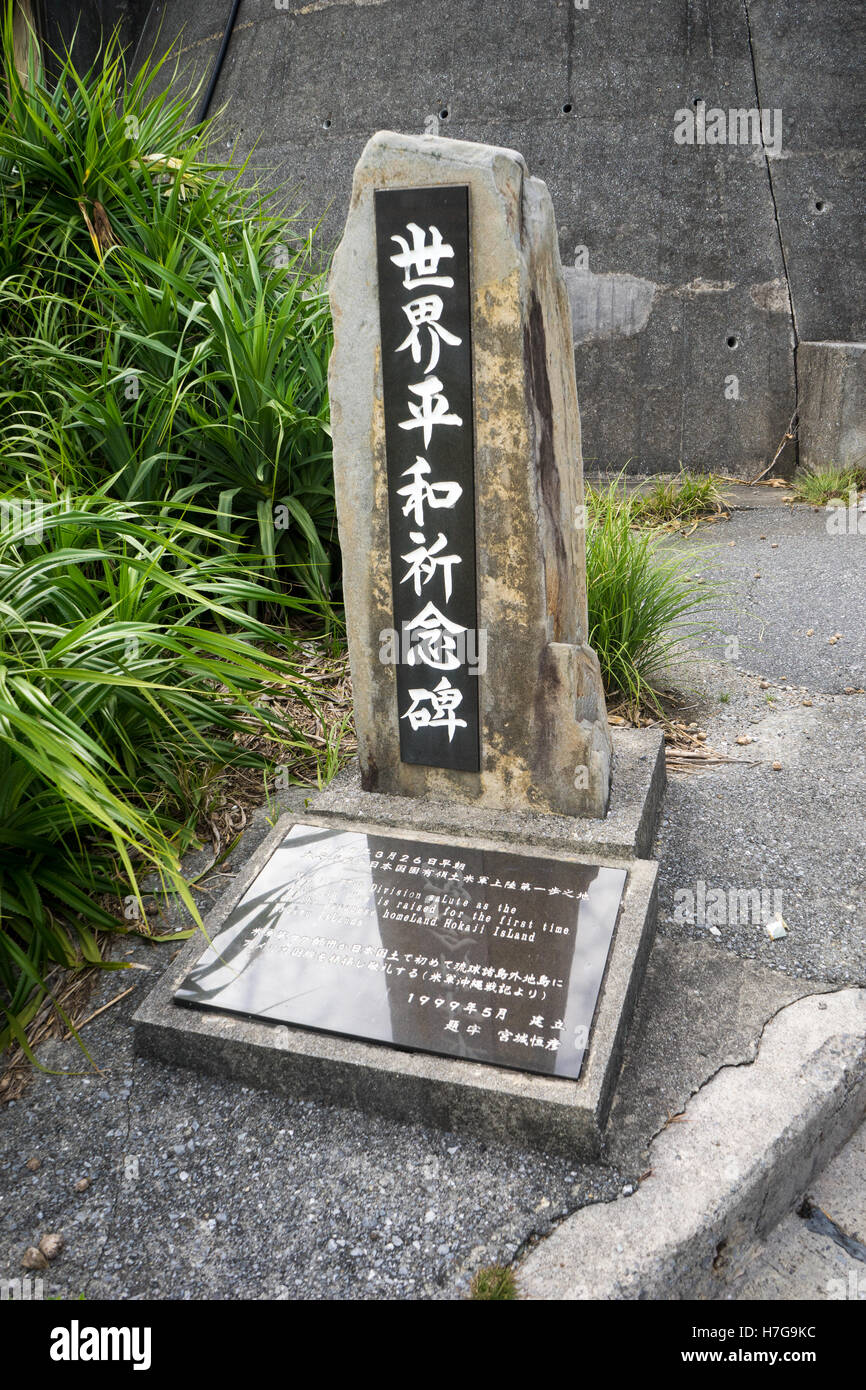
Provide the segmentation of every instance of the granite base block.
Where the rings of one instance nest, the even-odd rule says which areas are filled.
[[[308,1099],[375,1112],[400,1120],[591,1159],[599,1150],[621,1063],[627,1029],[655,932],[657,864],[650,860],[592,854],[592,862],[627,869],[628,879],[589,1040],[588,1053],[579,1080],[542,1076],[459,1059],[405,1050],[261,1020],[186,1007],[174,1001],[174,993],[206,948],[200,935],[189,941],[134,1016],[137,1053],[275,1091],[296,1099]],[[347,829],[347,815],[320,811],[282,817],[204,922],[209,936],[213,937],[293,823]],[[442,833],[441,821],[438,832],[423,829],[425,841],[503,850],[503,835]],[[586,861],[582,845],[563,846],[535,838],[512,846],[530,856]],[[394,827],[377,821],[368,816],[352,821],[352,828],[370,834],[385,833]],[[423,832],[406,816],[399,828],[404,837]],[[363,805],[388,799],[366,796]]]
[[[499,848],[529,843],[554,853],[577,851],[586,858],[650,858],[666,785],[664,734],[660,728],[623,729],[611,728],[613,750],[611,790],[607,814],[601,819],[531,811],[507,812],[453,802],[363,791],[358,763],[349,764],[325,789],[308,800],[308,810],[332,816],[334,823],[372,820],[389,829],[406,829],[419,835],[429,832],[471,837],[482,836]]]

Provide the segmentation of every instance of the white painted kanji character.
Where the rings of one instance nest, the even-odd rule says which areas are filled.
[[[410,222],[406,227],[412,238],[411,249],[407,239],[399,235],[392,235],[391,240],[397,242],[403,251],[390,257],[391,262],[403,271],[403,284],[406,289],[414,289],[424,285],[435,285],[446,288],[453,288],[454,282],[453,277],[437,275],[440,259],[453,259],[455,254],[452,246],[444,241],[438,228],[432,225],[428,228],[431,240],[427,241],[425,230],[416,223]],[[414,270],[414,276],[409,273]]]
[[[412,699],[412,706],[400,717],[408,719],[413,730],[424,728],[447,728],[449,744],[452,740],[456,727],[467,727],[466,721],[456,717],[456,709],[462,702],[462,693],[451,686],[447,678],[443,677],[434,690],[410,689],[409,693]],[[431,709],[425,706],[424,701],[430,701]]]
[[[443,1030],[456,1033],[459,1032],[459,1020],[455,1019],[451,1019],[446,1024]]]
[[[462,495],[463,490],[460,484],[453,481],[431,483],[426,480],[426,475],[432,471],[430,465],[422,456],[416,456],[416,462],[401,475],[412,478],[411,483],[397,490],[397,495],[408,498],[402,508],[404,517],[413,512],[416,525],[424,526],[424,506],[428,505],[432,508],[452,508]]]
[[[451,346],[459,346],[463,340],[443,327],[440,321],[444,303],[440,296],[432,294],[417,298],[406,305],[402,306],[411,326],[410,331],[406,338],[395,351],[400,352],[410,347],[413,360],[416,364],[421,362],[422,356],[421,329],[426,328],[429,335],[430,355],[427,365],[424,369],[425,375],[431,372],[438,363],[442,341]]]
[[[452,591],[452,566],[463,561],[459,554],[441,555],[442,550],[448,543],[446,536],[441,531],[436,541],[428,547],[423,532],[412,531],[409,538],[416,543],[417,548],[400,557],[410,565],[407,573],[402,577],[401,584],[413,579],[415,593],[420,597],[423,585],[427,583],[435,576],[437,568],[442,567],[446,602],[450,599]]]
[[[406,659],[408,665],[416,665],[419,661],[435,669],[445,671],[457,669],[461,663],[458,657],[454,655],[456,648],[455,636],[466,631],[461,625],[452,623],[431,602],[414,618],[404,626],[410,635],[411,644]],[[416,643],[411,638],[411,633],[419,633],[419,639]]]
[[[408,402],[408,408],[411,416],[410,420],[399,422],[399,427],[405,430],[419,428],[423,430],[424,446],[428,448],[434,425],[440,424],[456,426],[462,426],[462,418],[456,414],[450,413],[449,404],[443,393],[443,383],[435,376],[431,376],[419,383],[409,385],[409,391],[419,397],[419,404]]]

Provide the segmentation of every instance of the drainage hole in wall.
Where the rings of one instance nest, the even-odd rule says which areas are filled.
[[[814,203],[814,208],[816,212],[820,213],[824,212],[825,208],[825,202],[821,199],[817,199]]]
[[[567,115],[572,113],[573,107],[571,102],[566,102],[562,107],[562,113]]]
[[[449,110],[447,107],[443,107],[439,113],[439,118],[442,120],[447,120],[449,117]]]
[[[739,340],[736,335],[731,334],[726,338],[726,343],[729,349],[733,349],[738,346]]]

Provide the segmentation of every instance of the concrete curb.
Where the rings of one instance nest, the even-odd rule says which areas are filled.
[[[712,1298],[726,1295],[725,1275],[775,1226],[856,1129],[866,1110],[866,989],[808,996],[783,1008],[766,1025],[755,1061],[723,1068],[692,1097],[681,1120],[665,1126],[650,1147],[651,1172],[635,1195],[579,1210],[527,1256],[517,1275],[522,1298],[601,1300]]]

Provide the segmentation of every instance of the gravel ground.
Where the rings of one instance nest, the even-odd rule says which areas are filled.
[[[866,832],[866,694],[843,693],[866,685],[866,624],[863,620],[866,535],[827,535],[824,512],[781,504],[776,494],[764,492],[766,506],[735,512],[730,522],[709,527],[674,545],[696,551],[702,557],[695,570],[728,585],[725,607],[716,614],[720,633],[703,647],[699,663],[688,674],[690,706],[684,715],[707,732],[706,745],[737,760],[700,773],[671,775],[655,852],[660,861],[660,931],[667,935],[717,941],[719,946],[793,975],[841,983],[866,981],[866,896],[863,891]],[[699,918],[699,883],[706,896],[721,888],[727,899],[727,909]],[[790,935],[771,941],[763,927],[779,909]],[[762,912],[754,899],[730,898],[730,893],[763,892]],[[826,640],[840,630],[845,636],[832,646]],[[733,658],[719,660],[727,648]]]
[[[767,505],[734,511],[729,522],[705,527],[678,544],[700,557],[694,570],[722,580],[726,588],[725,599],[715,615],[723,641],[738,638],[740,651],[733,664],[819,692],[842,694],[847,687],[866,687],[866,623],[862,617],[866,579],[866,514],[863,519],[864,534],[828,534],[826,511],[800,504],[786,506],[773,491],[762,490]],[[836,643],[829,640],[841,632]]]
[[[659,930],[664,935],[717,942],[720,947],[793,975],[841,983],[863,983],[866,978],[866,898],[864,894],[864,821],[866,802],[865,696],[813,696],[813,704],[805,708],[801,691],[779,691],[771,707],[755,678],[722,672],[731,702],[699,723],[707,733],[707,746],[738,760],[700,773],[671,774],[655,852],[661,863],[659,890]],[[789,933],[774,941],[765,933],[766,921],[779,910]],[[701,883],[705,900],[704,921],[699,920]],[[753,740],[743,747],[736,740],[746,736]]]
[[[63,1232],[64,1253],[44,1274],[46,1295],[64,1298],[253,1299],[426,1299],[461,1296],[476,1267],[510,1262],[528,1239],[548,1233],[555,1221],[589,1201],[612,1199],[625,1181],[614,1167],[587,1166],[315,1104],[288,1101],[279,1096],[132,1058],[128,1017],[133,1005],[125,1001],[88,1029],[88,1048],[106,1069],[102,1077],[38,1077],[24,1098],[7,1107],[4,1126],[3,1199],[0,1274],[16,1276],[23,1250],[47,1232]],[[80,1066],[81,1058],[73,1044],[46,1043],[42,1060],[54,1068]],[[34,1173],[25,1164],[34,1157],[42,1162]],[[91,1182],[83,1193],[74,1188],[85,1177]]]
[[[23,1250],[47,1232],[63,1232],[65,1248],[44,1274],[47,1295],[94,1298],[445,1298],[462,1296],[476,1267],[508,1261],[568,1212],[590,1201],[609,1201],[640,1174],[640,1151],[652,1132],[724,1061],[748,1057],[765,1018],[789,998],[821,984],[866,982],[866,920],[862,903],[866,759],[863,736],[866,695],[844,695],[845,686],[863,686],[866,639],[862,602],[866,537],[828,537],[821,513],[783,508],[770,492],[766,503],[698,533],[684,544],[703,549],[702,568],[719,567],[731,584],[719,628],[742,639],[736,659],[720,661],[718,649],[689,673],[691,718],[707,731],[707,744],[744,761],[670,779],[657,851],[661,862],[660,933],[629,1047],[617,1109],[616,1163],[586,1165],[271,1095],[132,1057],[130,1016],[152,977],[137,974],[135,992],[88,1025],[84,1035],[102,1074],[38,1075],[24,1096],[3,1109],[1,1146],[0,1277],[18,1276]],[[771,942],[760,923],[725,920],[716,930],[683,918],[681,893],[698,892],[699,879],[709,888],[778,890],[789,936]],[[44,1064],[60,1070],[84,1066],[75,1044],[54,1042],[43,1046]],[[134,958],[160,970],[165,950],[138,943]],[[114,974],[101,981],[94,1008],[125,987]]]

